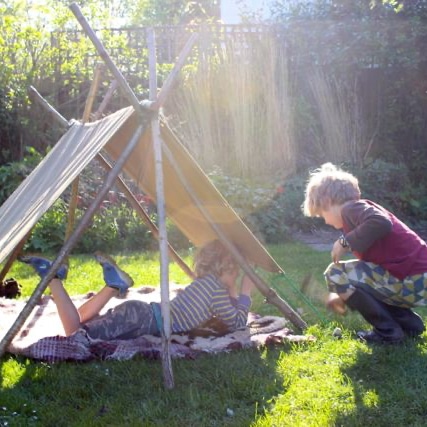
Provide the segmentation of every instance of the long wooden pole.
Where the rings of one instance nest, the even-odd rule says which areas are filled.
[[[25,306],[22,310],[13,324],[0,343],[0,358],[4,353],[8,346],[15,336],[19,331],[32,311],[50,282],[69,254],[78,241],[85,230],[89,225],[94,215],[121,171],[126,161],[138,143],[146,127],[146,123],[142,123],[137,129],[134,135],[118,159],[115,165],[108,175],[102,187],[93,201],[86,211],[78,225],[61,249],[57,257],[53,262],[49,271],[37,286]]]
[[[156,168],[156,182],[157,204],[159,223],[159,242],[161,257],[161,292],[162,306],[163,328],[162,340],[163,344],[162,361],[165,386],[170,389],[174,386],[169,345],[170,341],[170,312],[168,303],[169,297],[168,258],[165,248],[167,240],[166,227],[162,222],[165,224],[163,179],[163,174],[161,156],[161,150],[160,131],[158,113],[156,117],[152,119],[151,126],[155,156]],[[102,44],[82,14],[77,4],[73,3],[70,8],[83,28],[86,34],[91,40],[101,57],[116,79],[119,85],[130,103],[134,108],[142,117],[145,109],[140,103],[125,79],[113,62]],[[156,62],[155,57],[155,43],[149,51],[150,83],[150,104],[154,103],[157,99],[157,81],[155,70],[155,66]],[[176,79],[176,75],[174,75],[169,82],[162,95],[165,100],[166,94],[172,89],[172,81]],[[183,66],[180,63],[175,69]],[[167,301],[164,300],[167,292]],[[154,31],[152,37],[154,42]],[[158,109],[161,104],[157,104]]]
[[[19,255],[25,244],[30,235],[32,230],[30,230],[30,232],[26,234],[22,240],[17,245],[5,264],[0,273],[0,282],[2,282],[15,261]]]
[[[102,73],[103,64],[98,64],[95,69],[94,78],[90,87],[89,93],[86,102],[85,107],[82,118],[82,124],[87,123],[90,119],[90,117],[94,101],[100,82],[101,73]],[[75,221],[75,213],[77,208],[78,198],[79,180],[80,180],[78,175],[72,183],[70,202],[69,201],[68,218],[67,225],[65,235],[65,240],[67,240],[71,234],[74,227]]]
[[[82,27],[84,31],[91,41],[108,68],[115,78],[127,99],[137,112],[142,112],[143,108],[140,104],[138,99],[130,87],[123,75],[111,59],[102,43],[98,38],[86,19],[81,12],[80,8],[76,3],[72,3],[69,7]]]
[[[31,86],[29,88],[29,92],[30,98],[35,98],[36,101],[40,103],[40,104],[54,119],[54,120],[62,126],[66,128],[70,127],[70,123],[54,108],[49,104],[47,100],[43,98],[41,94],[39,93],[35,87]]]
[[[162,360],[164,384],[167,389],[172,389],[174,386],[174,382],[170,350],[171,332],[170,302],[169,293],[169,262],[167,248],[167,241],[166,218],[164,192],[164,184],[161,141],[159,119],[158,114],[151,119],[152,140],[154,151],[157,205],[157,209],[159,229],[160,271],[161,301],[161,311],[163,324],[162,337]],[[155,101],[157,98],[157,77],[156,64],[157,66],[155,35],[153,28],[148,28],[147,41],[149,56],[149,85],[150,101]]]
[[[159,229],[153,222],[149,216],[144,209],[137,200],[134,195],[126,184],[120,176],[119,176],[116,184],[120,191],[124,193],[131,205],[144,221],[150,230],[154,238],[159,241]],[[195,278],[195,274],[183,260],[170,244],[168,241],[168,252],[171,257],[190,278],[193,279]],[[95,157],[100,162],[103,167],[107,169],[111,169],[111,166],[107,160],[100,154]]]
[[[102,101],[98,109],[94,114],[93,116],[93,120],[95,121],[101,118],[101,117],[112,97],[114,93],[114,92],[118,86],[117,80],[113,80],[110,85],[105,96]]]
[[[190,53],[194,44],[198,37],[198,33],[192,33],[178,57],[173,68],[168,76],[165,81],[162,87],[155,100],[152,100],[153,103],[150,105],[150,109],[155,110],[159,110],[163,105],[166,100],[168,95],[173,87],[177,79],[179,73]]]

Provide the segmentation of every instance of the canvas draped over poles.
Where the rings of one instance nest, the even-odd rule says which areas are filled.
[[[83,124],[74,121],[68,130],[42,161],[0,208],[0,263],[5,259],[72,182],[99,152],[103,149],[113,161],[118,158],[135,132],[141,119],[131,106],[95,122]],[[217,234],[192,196],[195,196],[202,207],[221,230],[238,248],[248,261],[268,271],[280,271],[280,267],[274,261],[260,242],[246,226],[218,191],[164,121],[161,121],[161,137],[166,149],[170,152],[171,156],[163,155],[164,190],[166,214],[191,242],[199,247],[217,238]],[[155,165],[151,131],[148,126],[138,144],[124,166],[124,172],[131,177],[142,191],[156,201]],[[180,179],[183,175],[188,186]],[[175,171],[177,166],[181,174]]]

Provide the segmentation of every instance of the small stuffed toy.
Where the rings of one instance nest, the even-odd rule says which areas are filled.
[[[5,282],[0,282],[0,297],[3,297],[11,299],[19,297],[21,294],[21,286],[14,278],[10,278],[3,281]]]

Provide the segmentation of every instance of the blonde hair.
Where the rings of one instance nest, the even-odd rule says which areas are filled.
[[[238,265],[224,246],[218,239],[210,242],[201,248],[199,250],[196,254],[194,260],[194,268],[196,277],[202,277],[211,274],[219,278],[224,273],[233,271],[237,269]]]
[[[351,174],[344,171],[331,163],[325,163],[320,168],[313,171],[310,175],[305,192],[305,199],[302,207],[304,215],[312,217],[319,216],[322,210],[327,210],[333,205],[341,205],[350,200],[359,200],[361,195],[357,178]]]

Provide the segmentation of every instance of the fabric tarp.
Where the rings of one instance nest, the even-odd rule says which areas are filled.
[[[135,132],[141,119],[130,106],[94,123],[82,124],[75,122],[38,166],[0,208],[0,263],[4,260],[13,249],[20,242],[55,201],[102,148],[114,162],[118,158]],[[196,197],[209,216],[250,262],[268,271],[281,271],[279,267],[261,243],[247,227],[218,191],[163,120],[161,126],[161,137],[171,156],[163,155],[165,205],[167,215],[191,242],[198,247],[217,238],[217,234],[194,201],[192,194]],[[149,126],[124,166],[124,172],[133,179],[140,189],[155,201],[156,195],[154,151]],[[187,185],[181,181],[183,175]],[[181,176],[175,172],[178,167]]]
[[[81,124],[75,120],[68,130],[33,171],[4,203],[0,208],[0,263],[6,258],[34,226],[41,217],[53,204],[80,173],[110,139],[132,113],[133,109],[129,108],[119,111],[103,119],[93,123]]]

